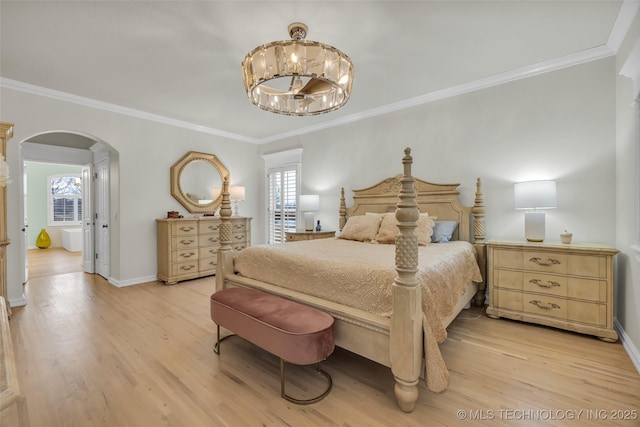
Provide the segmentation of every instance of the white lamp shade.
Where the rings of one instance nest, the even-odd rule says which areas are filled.
[[[229,189],[230,196],[230,200],[245,200],[245,187],[243,186],[231,186]]]
[[[300,195],[299,206],[300,211],[315,211],[319,210],[320,206],[319,199],[319,195]]]
[[[557,207],[557,201],[556,182],[551,180],[541,180],[539,181],[534,181],[522,182],[514,184],[514,199],[515,209],[548,209]]]

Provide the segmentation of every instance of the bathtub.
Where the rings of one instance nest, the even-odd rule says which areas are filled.
[[[76,228],[74,229],[62,229],[61,231],[63,247],[67,250],[71,252],[75,252],[82,251],[83,243],[83,237],[81,228]]]

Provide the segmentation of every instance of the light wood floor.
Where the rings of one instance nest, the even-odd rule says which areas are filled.
[[[445,394],[429,393],[422,383],[415,412],[406,415],[397,408],[392,390],[394,382],[390,370],[338,348],[322,366],[333,376],[334,387],[327,399],[313,405],[299,406],[279,398],[278,359],[235,336],[223,343],[221,357],[212,352],[216,329],[210,319],[209,297],[215,285],[212,277],[166,286],[156,282],[118,289],[98,276],[77,272],[37,277],[33,273],[25,289],[28,306],[15,309],[10,324],[22,391],[26,396],[31,426],[400,426],[638,426],[640,414],[636,412],[635,420],[612,420],[615,415],[634,417],[633,412],[640,410],[640,376],[620,344],[609,344],[587,336],[511,321],[490,319],[477,309],[464,312],[450,327],[448,340],[440,346],[451,373],[451,386]],[[305,397],[322,389],[324,379],[315,376],[312,368],[290,370],[288,393]]]

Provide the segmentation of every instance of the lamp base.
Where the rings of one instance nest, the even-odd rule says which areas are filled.
[[[527,241],[534,242],[543,242],[545,237],[545,212],[525,212],[525,237]]]
[[[313,231],[314,229],[314,216],[313,212],[305,212],[304,215],[304,219],[305,231]]]

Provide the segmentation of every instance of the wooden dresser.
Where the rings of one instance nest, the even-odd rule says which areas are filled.
[[[201,217],[174,219],[157,219],[157,258],[158,268],[157,279],[168,284],[174,284],[181,281],[215,274],[218,250],[220,246],[219,237],[220,217]],[[251,245],[251,218],[245,217],[231,217],[232,235],[232,246],[234,250],[240,250]]]
[[[311,240],[329,238],[335,237],[335,231],[298,231],[292,232],[289,231],[285,232],[286,242],[300,241],[305,240]]]
[[[614,304],[613,257],[619,250],[605,245],[591,244],[532,243],[521,241],[491,241],[487,243],[488,255],[488,280],[490,295],[487,315],[494,318],[503,317],[550,326],[597,336],[604,341],[613,342],[619,339],[613,325]]]

